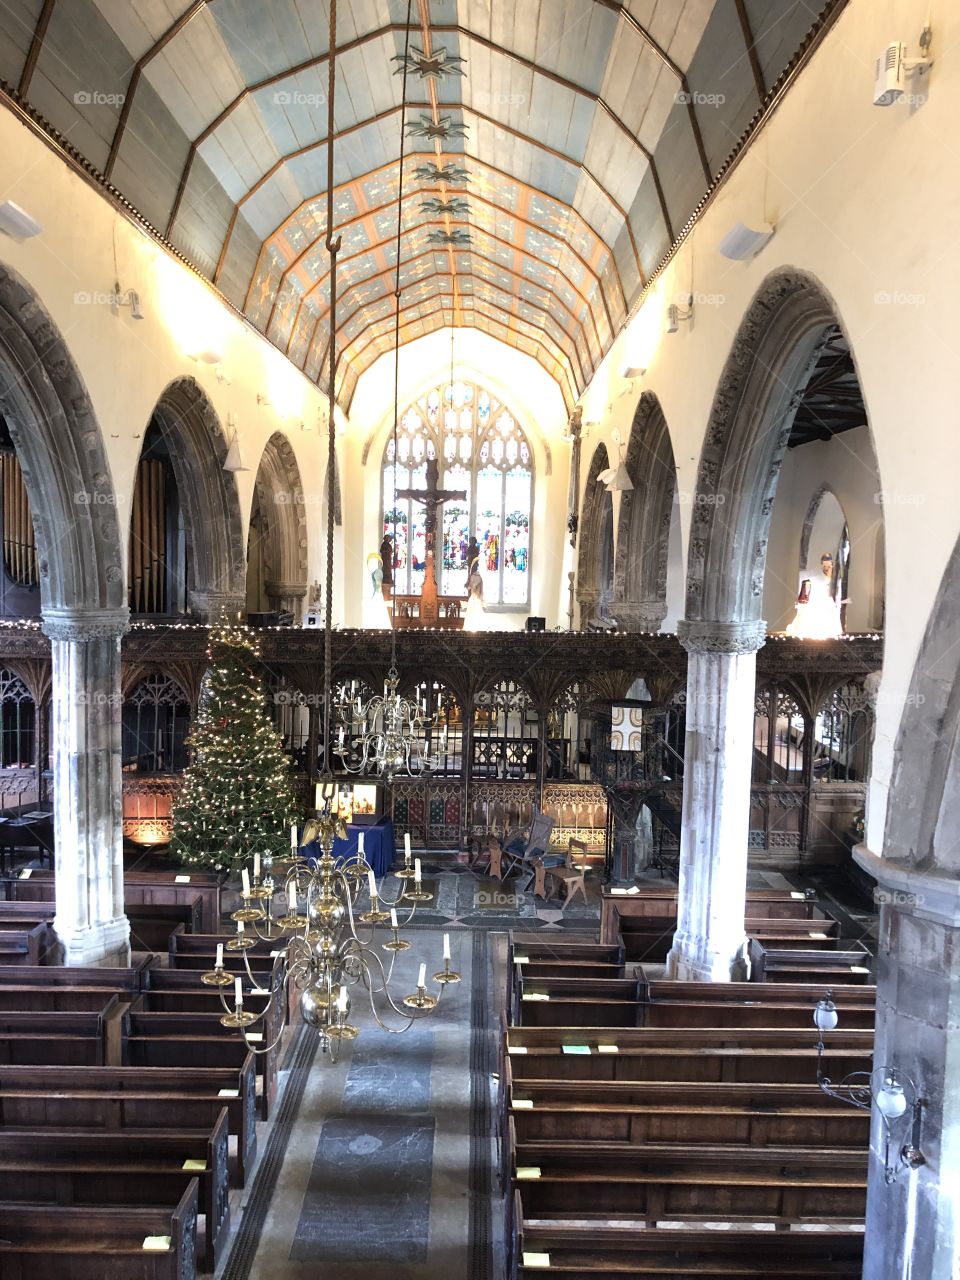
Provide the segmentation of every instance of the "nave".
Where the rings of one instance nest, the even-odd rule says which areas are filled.
[[[777,1256],[780,1275],[859,1276],[868,1118],[820,1092],[812,1010],[830,988],[844,1027],[829,1037],[823,1064],[835,1078],[870,1065],[876,918],[868,899],[834,880],[819,891],[796,877],[754,871],[748,886],[748,933],[786,966],[773,980],[710,986],[662,981],[676,910],[676,885],[652,871],[629,893],[603,887],[589,870],[586,901],[569,904],[488,874],[490,867],[439,860],[425,865],[423,883],[434,896],[407,935],[415,946],[397,957],[398,990],[412,986],[419,955],[439,957],[446,932],[459,982],[444,993],[442,1016],[391,1036],[365,1008],[355,1018],[359,1032],[333,1064],[315,1031],[295,1015],[273,1053],[256,1058],[218,1018],[219,999],[200,980],[237,928],[206,888],[196,931],[174,930],[165,952],[135,953],[131,970],[38,968],[9,953],[0,969],[3,1038],[0,1042],[0,1200],[28,1246],[0,1243],[3,1276],[49,1275],[191,1277],[192,1266],[221,1280],[295,1280],[299,1277],[525,1280],[536,1275],[761,1276]],[[6,886],[0,928],[26,923],[22,906],[43,920],[42,871],[26,863]],[[139,871],[172,900],[198,894],[204,878],[176,887],[169,873]],[[276,965],[266,941],[245,954],[255,976]],[[157,904],[143,908],[143,936],[171,925]],[[64,1205],[96,1207],[67,1212],[70,1240],[56,1234]],[[389,875],[380,887],[384,899],[402,891],[402,881]],[[158,1252],[147,1264],[133,1256],[150,1238]],[[769,1230],[780,1234],[773,1255],[765,1242]]]

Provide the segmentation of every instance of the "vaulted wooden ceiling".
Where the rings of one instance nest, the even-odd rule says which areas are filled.
[[[335,148],[337,230],[341,232],[339,398],[346,409],[362,372],[393,345],[401,107],[407,118],[400,245],[402,342],[450,325],[473,325],[536,358],[557,381],[569,405],[583,390],[640,291],[816,21],[838,5],[815,0],[498,0],[414,0],[406,104],[400,102],[408,0],[340,0]],[[328,378],[328,263],[325,248],[327,0],[0,0],[0,78],[58,131],[310,378]]]

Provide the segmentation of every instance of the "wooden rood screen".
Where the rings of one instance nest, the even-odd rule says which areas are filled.
[[[590,849],[604,850],[608,810],[603,789],[597,784],[569,783],[545,783],[541,806],[537,804],[538,791],[535,783],[484,779],[468,781],[465,800],[462,779],[440,777],[394,781],[392,815],[398,839],[407,831],[415,843],[434,848],[463,848],[470,838],[482,838],[491,833],[499,837],[512,828],[528,825],[537,807],[554,820],[551,847],[566,848],[570,837],[584,841]]]

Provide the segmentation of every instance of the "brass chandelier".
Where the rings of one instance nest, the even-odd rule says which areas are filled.
[[[332,717],[332,606],[335,456],[337,255],[342,241],[333,235],[334,152],[331,140],[327,158],[327,247],[330,263],[326,588],[325,592],[323,776],[316,786],[315,816],[305,822],[301,839],[295,825],[291,830],[290,858],[279,860],[253,853],[252,868],[241,869],[241,907],[232,913],[237,933],[218,947],[214,968],[201,976],[202,983],[218,988],[224,1011],[221,1024],[239,1031],[250,1051],[268,1053],[278,1044],[296,1002],[303,1021],[319,1033],[321,1049],[336,1062],[343,1043],[358,1036],[358,1028],[351,1020],[351,991],[365,993],[378,1027],[399,1034],[436,1009],[445,988],[462,980],[451,967],[449,935],[444,934],[443,967],[431,976],[438,993],[427,991],[427,965],[421,962],[416,988],[397,1001],[389,990],[396,958],[412,945],[399,932],[411,922],[418,906],[434,896],[423,887],[419,858],[412,863],[407,835],[404,865],[397,874],[400,888],[393,902],[386,899],[364,852],[362,832],[356,854],[343,861],[333,856],[334,840],[347,834],[337,811],[337,787],[330,769]],[[397,673],[392,665],[382,699],[371,699],[364,714],[373,713],[373,732],[368,735],[362,759],[387,778],[417,762],[413,749],[426,720],[418,705],[399,695]],[[328,139],[334,138],[337,0],[330,0],[328,72]],[[262,989],[247,956],[259,940],[276,943],[269,990]],[[258,1010],[251,1009],[245,997],[244,974],[235,975],[224,967],[224,951],[240,953],[251,996],[267,1000]],[[397,273],[397,348],[400,310],[399,241],[402,215],[403,123],[401,119]],[[275,920],[272,907],[282,874],[286,912]],[[264,1040],[276,1017],[279,1027],[270,1044]],[[408,0],[406,42],[409,46],[412,0]],[[307,852],[316,842],[320,856]],[[406,64],[402,100],[406,102]]]
[[[399,693],[399,675],[394,665],[388,671],[382,695],[374,695],[366,703],[352,690],[342,689],[337,705],[341,721],[338,739],[343,768],[349,773],[368,775],[374,773],[389,781],[399,774],[411,777],[432,772],[440,767],[446,751],[447,731],[444,725],[436,739],[436,747],[427,746],[427,734],[439,726],[442,716],[442,707],[428,717],[425,697],[422,705],[416,696],[408,697]],[[345,741],[356,719],[362,724],[362,732]]]

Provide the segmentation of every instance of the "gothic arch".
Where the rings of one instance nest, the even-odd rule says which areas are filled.
[[[222,469],[229,445],[213,406],[193,377],[183,377],[168,385],[152,413],[166,442],[183,510],[184,525],[190,552],[188,567],[188,602],[201,616],[214,617],[223,609],[234,611],[242,608],[246,568],[241,516],[235,475]]]
[[[0,264],[0,407],[15,445],[29,499],[39,555],[41,602],[46,616],[62,610],[125,610],[125,579],[120,531],[112,480],[102,437],[88,394],[59,329],[26,282],[9,268]]]
[[[606,446],[601,443],[594,452],[587,475],[578,527],[578,544],[577,599],[581,609],[581,627],[597,614],[604,585],[602,579],[603,553],[603,536],[605,516],[609,521],[609,510],[612,506],[612,498],[605,485],[600,484],[598,476],[610,466]]]
[[[248,567],[248,602],[250,598],[250,585],[263,590],[274,608],[289,608],[296,613],[297,603],[307,592],[307,538],[305,498],[298,464],[292,446],[279,430],[268,440],[261,457],[256,476],[250,538],[253,538],[254,522],[258,520],[259,548],[260,554],[256,565],[251,561]],[[250,584],[250,574],[255,571],[259,580],[254,584]]]
[[[801,531],[799,559],[799,568],[801,572],[807,567],[810,551],[810,543],[814,527],[821,505],[828,494],[832,495],[842,512],[843,504],[830,482],[823,482],[818,487],[810,500]]]
[[[667,612],[666,594],[669,539],[673,504],[676,490],[676,469],[671,440],[659,400],[652,392],[643,392],[637,405],[625,458],[625,464],[634,488],[621,494],[615,563],[613,612],[621,625],[631,630],[658,630]]]
[[[789,269],[771,276],[761,287],[740,326],[717,389],[701,454],[690,536],[686,590],[686,618],[692,621],[761,625],[762,594],[767,543],[777,482],[796,409],[830,329],[839,323],[835,308],[820,284],[809,274]]]

